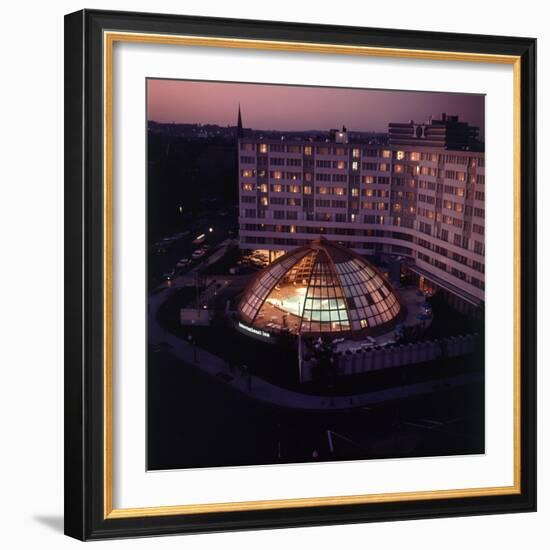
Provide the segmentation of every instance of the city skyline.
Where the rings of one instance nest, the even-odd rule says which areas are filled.
[[[414,120],[421,123],[427,121],[430,116],[439,117],[444,112],[450,115],[458,115],[460,119],[480,128],[480,139],[484,134],[485,99],[484,95],[415,91],[402,91],[283,85],[147,79],[147,120],[162,123],[216,124],[220,126],[235,126],[237,118],[237,110],[240,103],[245,127],[260,130],[298,131],[321,130],[345,126],[351,131],[386,132],[389,122]]]

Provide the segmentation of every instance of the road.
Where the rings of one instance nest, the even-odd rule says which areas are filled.
[[[315,454],[317,460],[354,459],[424,456],[483,452],[483,389],[481,385],[473,385],[383,405],[342,411],[306,411],[285,409],[254,400],[216,380],[209,375],[162,352],[151,353],[149,357],[148,382],[148,429],[149,443],[148,464],[150,469],[160,469],[261,464],[312,461]],[[330,452],[328,431],[334,432],[334,454]]]

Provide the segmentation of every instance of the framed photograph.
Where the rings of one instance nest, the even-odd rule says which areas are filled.
[[[535,39],[84,10],[65,18],[65,313],[65,533],[81,540],[528,511],[536,510]]]

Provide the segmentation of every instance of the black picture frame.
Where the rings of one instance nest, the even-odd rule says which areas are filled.
[[[536,219],[536,39],[335,26],[139,13],[84,10],[65,16],[65,533],[81,540],[318,525],[536,511]],[[104,30],[159,34],[186,35],[417,50],[518,56],[521,65],[520,194],[521,231],[520,252],[521,308],[519,314],[521,328],[520,363],[521,490],[517,494],[417,500],[292,508],[110,518],[105,516],[104,451],[104,373],[103,369],[104,323],[104,250],[103,167],[104,127],[103,119],[104,47],[103,34]]]

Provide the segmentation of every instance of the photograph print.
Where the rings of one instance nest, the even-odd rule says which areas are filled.
[[[147,470],[157,470],[483,454],[485,450],[484,309],[485,155],[484,151],[485,95],[475,94],[159,79],[146,80],[147,91],[147,339]]]

